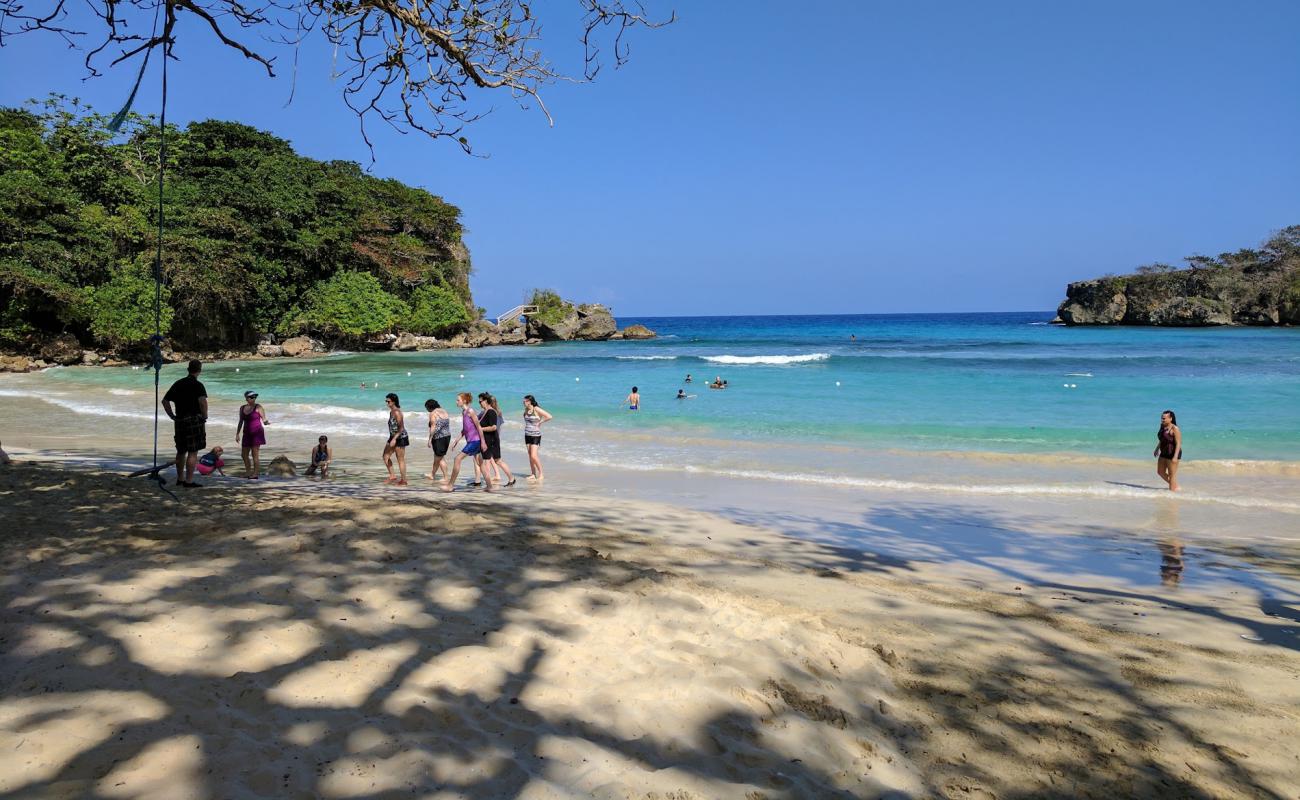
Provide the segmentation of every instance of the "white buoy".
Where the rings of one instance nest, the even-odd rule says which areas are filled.
[[[409,378],[412,374],[409,370],[406,374]]]
[[[841,386],[841,382],[840,381],[836,381],[835,384],[837,387]]]
[[[237,373],[240,372],[240,368],[236,368],[236,370],[235,370]]]
[[[1070,388],[1077,388],[1077,384],[1070,384]]]
[[[459,376],[462,380],[465,377],[464,374],[460,374]]]
[[[1069,388],[1069,384],[1062,384],[1063,388]]]
[[[580,378],[579,377],[575,377],[575,382],[580,382]]]

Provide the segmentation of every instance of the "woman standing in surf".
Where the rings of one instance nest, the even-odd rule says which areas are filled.
[[[1166,409],[1161,416],[1161,424],[1157,434],[1157,446],[1153,454],[1157,459],[1157,474],[1168,484],[1170,491],[1179,491],[1176,475],[1182,455],[1181,432],[1177,425],[1175,412]]]
[[[245,478],[258,479],[260,475],[260,447],[266,445],[265,426],[270,424],[264,409],[257,401],[258,393],[254,391],[247,391],[244,396],[246,402],[244,406],[240,407],[235,436],[241,447],[241,455],[245,468]]]
[[[553,417],[538,405],[534,395],[528,394],[523,397],[524,438],[529,461],[530,471],[529,480],[539,482],[543,481],[543,473],[539,455],[541,440],[541,425],[545,422],[550,421]]]
[[[444,492],[453,492],[462,462],[467,456],[473,458],[476,466],[481,471],[485,490],[491,492],[493,484],[491,477],[482,466],[481,444],[483,435],[478,419],[472,409],[473,396],[467,392],[460,392],[457,397],[457,404],[462,413],[462,430],[451,447],[457,446],[463,438],[466,443],[463,449],[457,455],[453,465],[450,477],[441,485]]]
[[[409,443],[409,437],[404,425],[404,415],[401,410],[399,397],[394,393],[388,393],[385,398],[389,410],[388,425],[388,437],[383,453],[383,458],[388,474],[385,483],[394,483],[399,486],[407,486],[406,473],[405,450]],[[393,470],[393,460],[395,455],[399,470],[399,475],[395,476]]]

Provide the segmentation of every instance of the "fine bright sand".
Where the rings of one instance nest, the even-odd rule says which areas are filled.
[[[522,798],[1147,797],[1297,797],[1300,787],[1300,653],[1242,640],[1235,612],[1139,594],[1093,603],[1041,586],[976,589],[950,577],[900,570],[864,554],[793,540],[765,529],[664,506],[521,491],[492,497],[347,487],[213,486],[171,503],[145,481],[28,462],[0,470],[0,797],[187,798]]]

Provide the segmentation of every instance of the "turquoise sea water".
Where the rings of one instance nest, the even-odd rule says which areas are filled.
[[[548,431],[562,437],[565,456],[595,464],[650,469],[704,461],[747,470],[783,461],[795,446],[801,460],[816,462],[823,453],[838,466],[852,465],[866,454],[929,451],[1149,458],[1161,410],[1173,408],[1184,432],[1186,459],[1300,461],[1300,329],[1223,329],[1069,328],[1047,325],[1051,312],[984,314],[671,318],[621,319],[622,323],[642,322],[659,332],[659,339],[641,342],[587,342],[414,353],[357,353],[316,359],[226,363],[207,366],[203,378],[211,394],[234,408],[245,389],[255,389],[280,429],[383,436],[383,394],[397,391],[407,409],[421,410],[427,396],[454,408],[454,392],[487,390],[497,394],[516,427],[520,397],[531,392],[558,420]],[[113,417],[151,415],[152,380],[147,370],[68,368],[44,373],[46,391],[83,412]],[[641,389],[642,409],[629,413],[621,402],[634,384]],[[182,364],[164,369],[164,385],[184,373]],[[725,392],[706,387],[716,375],[729,380]],[[679,387],[695,397],[673,399]]]

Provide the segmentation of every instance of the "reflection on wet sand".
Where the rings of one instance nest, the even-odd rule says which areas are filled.
[[[1158,545],[1161,555],[1160,575],[1162,584],[1169,586],[1177,586],[1181,581],[1184,569],[1183,550],[1183,544],[1176,538],[1161,539]]]
[[[1166,586],[1178,586],[1182,579],[1184,570],[1184,546],[1178,535],[1179,531],[1179,504],[1171,499],[1165,499],[1157,503],[1153,528],[1165,535],[1158,541],[1157,546],[1161,554],[1160,573],[1161,583]]]

